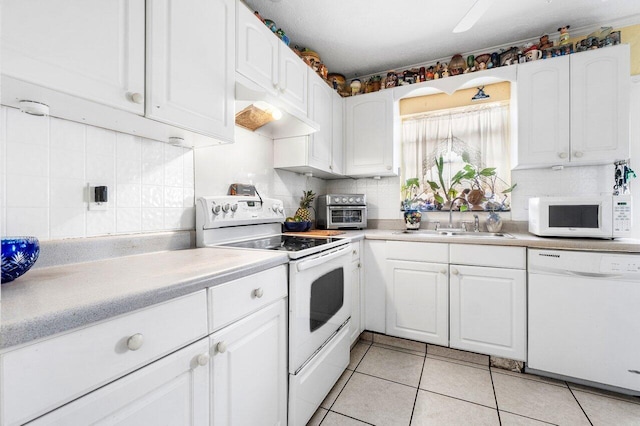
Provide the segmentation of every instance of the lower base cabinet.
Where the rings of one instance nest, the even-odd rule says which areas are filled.
[[[212,416],[214,425],[287,425],[287,338],[286,321],[287,315],[286,300],[282,299],[253,314],[222,329],[210,336],[211,358],[211,384]]]
[[[450,347],[465,350],[517,360],[526,360],[526,271],[513,269],[450,265]]]
[[[386,322],[386,333],[390,335],[446,346],[449,340],[448,329],[448,269],[446,264],[393,260],[387,260],[387,289]]]
[[[204,426],[209,424],[209,342],[206,338],[190,345],[120,379],[31,422],[32,425],[58,425],[62,426],[95,424],[106,425],[181,425]]]

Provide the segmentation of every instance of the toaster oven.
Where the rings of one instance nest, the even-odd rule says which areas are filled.
[[[364,194],[328,194],[318,198],[318,208],[316,222],[316,227],[320,229],[364,229],[367,225],[367,215],[366,198]]]

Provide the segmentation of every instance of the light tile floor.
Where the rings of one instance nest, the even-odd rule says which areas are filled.
[[[640,398],[632,397],[547,378],[507,371],[490,367],[487,356],[374,334],[365,333],[367,340],[360,340],[351,351],[351,363],[307,425],[313,426],[350,425],[471,425],[536,426],[552,424],[559,425],[629,425],[640,426]]]

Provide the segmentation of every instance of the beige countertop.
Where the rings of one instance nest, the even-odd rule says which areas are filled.
[[[12,283],[3,284],[0,305],[0,350],[113,317],[248,275],[289,262],[286,253],[220,248],[201,248],[150,253],[88,262],[34,269]]]
[[[400,230],[366,229],[364,233],[366,239],[381,240],[387,240],[468,244],[515,246],[534,248],[591,251],[612,251],[626,253],[640,253],[640,240],[632,239],[619,239],[613,240],[578,238],[539,237],[525,232],[508,232],[515,238],[491,238],[456,236],[445,236],[415,233],[404,233]],[[350,232],[344,235],[349,236]],[[351,231],[355,232],[363,232],[363,231]]]

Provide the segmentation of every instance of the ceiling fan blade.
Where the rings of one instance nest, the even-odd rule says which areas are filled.
[[[456,26],[453,30],[453,33],[459,33],[464,32],[470,29],[484,14],[494,2],[496,0],[477,0],[474,4]]]

